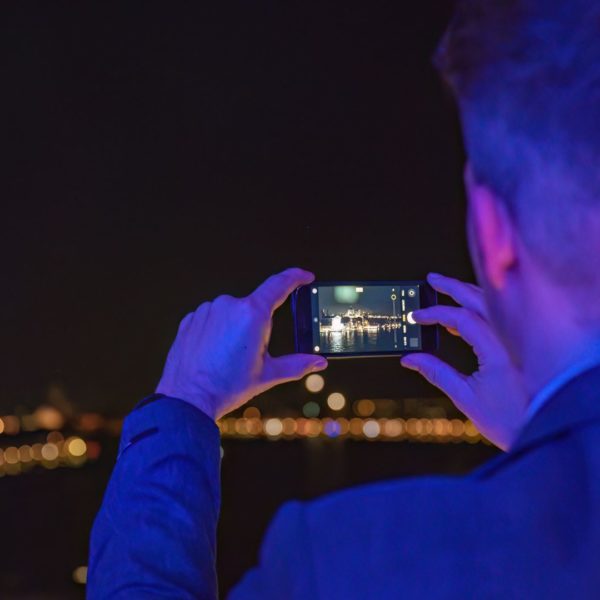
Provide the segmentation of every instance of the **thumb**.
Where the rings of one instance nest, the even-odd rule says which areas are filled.
[[[263,380],[271,386],[286,382],[298,380],[310,373],[323,370],[329,365],[325,357],[308,354],[291,354],[279,357],[274,357],[268,356],[263,373]]]
[[[417,371],[428,381],[450,397],[459,408],[463,405],[468,402],[467,395],[470,394],[467,382],[467,377],[446,363],[434,356],[422,353],[416,353],[407,355],[401,358],[401,365],[406,368]]]

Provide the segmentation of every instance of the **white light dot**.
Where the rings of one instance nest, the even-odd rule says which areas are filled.
[[[281,434],[283,430],[283,425],[281,420],[276,418],[271,418],[266,421],[265,426],[265,433],[269,436],[277,436]]]
[[[318,292],[317,288],[313,288],[312,291],[313,294],[317,294]]]
[[[363,431],[364,435],[368,438],[376,438],[380,433],[380,426],[378,422],[373,420],[370,420],[363,424]]]
[[[325,384],[325,380],[321,375],[317,374],[311,374],[306,378],[305,382],[305,386],[307,390],[313,393],[317,393],[321,391]]]
[[[346,403],[345,397],[340,392],[335,392],[330,394],[327,399],[327,403],[330,409],[335,410],[342,410]]]
[[[315,352],[319,352],[320,351],[320,347],[319,346],[315,346],[314,349]]]
[[[46,443],[42,448],[41,452],[43,459],[48,461],[52,461],[57,459],[59,455],[59,451],[57,446],[53,443]]]
[[[413,325],[417,323],[416,322],[413,316],[413,312],[412,311],[407,314],[407,321],[411,324]]]

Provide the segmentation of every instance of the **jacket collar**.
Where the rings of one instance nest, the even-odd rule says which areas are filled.
[[[596,366],[587,370],[565,383],[542,407],[524,427],[509,453],[517,452],[542,441],[549,437],[583,426],[594,421],[600,420],[600,366]]]

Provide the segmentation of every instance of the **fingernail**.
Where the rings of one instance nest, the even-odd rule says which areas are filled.
[[[313,365],[313,369],[318,370],[320,370],[324,368],[328,365],[328,363],[326,359],[321,357],[315,361]]]
[[[442,277],[439,273],[433,272],[432,272],[427,275],[428,280],[434,280],[434,281],[438,280]]]
[[[400,359],[401,366],[413,370],[418,370],[418,366],[411,362],[411,361],[410,357],[404,357]]]

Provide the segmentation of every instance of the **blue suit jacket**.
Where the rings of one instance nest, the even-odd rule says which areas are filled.
[[[284,506],[271,524],[262,548],[259,566],[250,571],[231,594],[230,599],[314,598],[589,598],[600,597],[600,367],[569,381],[540,411],[525,428],[514,448],[469,476],[460,478],[437,477],[409,479],[355,488],[306,503],[294,502]],[[217,427],[199,411],[179,400],[163,398],[134,411],[125,422],[119,458],[92,533],[88,591],[88,598],[216,598],[215,534],[219,505],[219,443]]]

